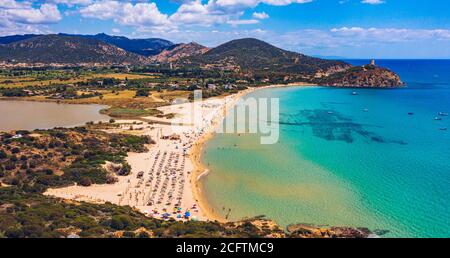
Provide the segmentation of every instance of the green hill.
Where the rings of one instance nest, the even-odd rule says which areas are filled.
[[[278,48],[263,41],[251,38],[245,38],[231,41],[221,45],[206,52],[205,54],[196,56],[189,59],[188,61],[206,68],[217,68],[235,70],[246,72],[257,72],[264,71],[290,73],[309,74],[324,71],[324,72],[335,69],[345,69],[351,66],[344,62],[316,58]]]
[[[29,63],[41,63],[48,64],[52,63],[67,64],[94,63],[109,64],[136,64],[145,62],[145,57],[130,53],[124,50],[96,39],[64,35],[43,35],[7,44],[0,45],[0,61],[9,61]]]

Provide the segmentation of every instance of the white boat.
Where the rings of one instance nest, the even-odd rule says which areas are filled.
[[[449,114],[448,113],[440,112],[437,114],[440,116],[448,116]]]

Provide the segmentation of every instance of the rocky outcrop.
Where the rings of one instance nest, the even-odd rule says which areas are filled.
[[[287,227],[288,232],[288,236],[294,238],[367,238],[375,235],[369,229],[365,228],[340,227],[320,227],[308,224],[294,224],[296,225],[291,225]]]
[[[159,54],[153,57],[152,58],[153,61],[163,63],[171,62],[175,62],[183,58],[184,58],[196,55],[201,55],[208,51],[210,49],[206,47],[194,42],[190,42],[192,43],[184,44],[180,44],[175,47],[172,49],[167,49],[163,51]]]
[[[379,88],[388,87],[400,87],[404,85],[399,76],[395,73],[385,68],[380,67],[371,64],[371,65],[352,67],[344,71],[333,73],[327,76],[318,76],[315,81],[317,84],[325,86],[346,87],[375,87]]]
[[[257,217],[245,219],[240,221],[224,223],[224,227],[230,230],[241,230],[245,228],[246,232],[251,232],[251,235],[260,237],[273,238],[362,238],[377,237],[388,232],[389,231],[378,231],[375,233],[366,228],[344,227],[338,227],[334,226],[330,227],[326,226],[319,226],[311,224],[294,224],[290,225],[284,230],[277,223],[272,220],[265,218],[265,216],[257,216]]]

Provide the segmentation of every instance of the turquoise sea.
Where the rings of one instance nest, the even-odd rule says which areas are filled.
[[[246,97],[276,97],[280,99],[280,141],[273,145],[259,145],[259,134],[218,134],[204,147],[203,160],[211,171],[203,180],[205,194],[215,211],[232,219],[261,215],[265,215],[283,225],[294,223],[312,223],[320,225],[353,226],[367,227],[373,230],[390,230],[386,237],[450,237],[450,116],[438,116],[439,112],[450,113],[450,60],[380,60],[377,65],[387,67],[398,73],[407,84],[405,89],[349,89],[314,87],[303,88],[295,87],[259,90]],[[354,64],[367,64],[369,60],[346,60]],[[359,95],[352,95],[353,90]]]

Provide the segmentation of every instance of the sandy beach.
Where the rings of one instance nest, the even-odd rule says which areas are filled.
[[[150,136],[156,143],[148,146],[149,151],[144,153],[129,153],[127,159],[132,168],[130,175],[118,177],[118,182],[110,185],[74,186],[47,190],[45,194],[62,198],[95,203],[102,203],[109,202],[120,205],[129,205],[152,217],[166,219],[172,218],[178,220],[215,220],[224,222],[225,218],[217,214],[209,204],[206,197],[202,192],[201,178],[207,175],[208,169],[201,161],[202,147],[214,134],[216,128],[223,120],[228,110],[235,105],[236,101],[245,95],[258,89],[272,87],[279,87],[279,84],[257,88],[250,88],[233,95],[194,102],[171,105],[158,108],[165,114],[174,114],[174,119],[169,119],[154,117],[145,117],[141,120],[118,120],[119,128],[107,131],[113,133],[125,133]]]
[[[212,134],[216,125],[222,120],[226,109],[231,106],[234,101],[251,90],[247,90],[234,95],[221,98],[213,98],[192,103],[178,104],[159,108],[163,113],[175,115],[173,119],[167,119],[155,117],[144,117],[143,121],[135,120],[118,120],[119,128],[107,131],[111,133],[126,133],[149,136],[157,143],[148,146],[149,151],[144,153],[129,153],[127,159],[132,168],[132,172],[127,176],[119,176],[117,183],[108,185],[76,186],[47,190],[45,194],[62,198],[95,203],[102,203],[109,202],[120,205],[128,205],[136,208],[147,215],[157,218],[166,219],[173,218],[179,220],[189,219],[198,220],[223,220],[211,212],[210,212],[201,194],[201,188],[197,183],[199,175],[205,171],[200,161],[201,146]]]

